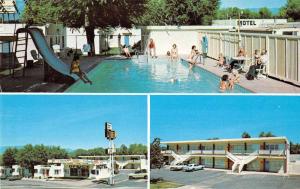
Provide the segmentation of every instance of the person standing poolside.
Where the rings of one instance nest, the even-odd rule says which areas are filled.
[[[156,46],[154,40],[151,38],[150,38],[148,46],[150,56],[152,57],[150,58],[157,58],[156,53]]]
[[[78,76],[84,83],[88,83],[92,84],[92,81],[88,79],[88,78],[85,73],[81,70],[80,66],[79,55],[75,54],[74,53],[74,57],[73,60],[71,64],[70,70],[70,74],[73,74],[71,73],[78,75]]]
[[[131,53],[130,55],[129,49],[125,44],[123,47],[123,52],[124,52],[126,57],[129,58],[131,58]]]
[[[198,53],[198,52],[195,45],[193,45],[192,48],[190,55],[189,55],[187,60],[190,64],[190,69],[194,67],[193,66],[197,63],[196,62],[195,58]]]
[[[171,51],[171,61],[173,61],[177,62],[179,57],[178,54],[178,49],[176,44],[173,44]]]

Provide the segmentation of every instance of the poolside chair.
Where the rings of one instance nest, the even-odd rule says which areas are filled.
[[[33,63],[42,64],[43,63],[43,59],[39,57],[39,55],[36,50],[31,50],[30,52],[33,59]]]
[[[59,55],[61,51],[60,46],[61,45],[56,44],[52,46],[53,50],[56,55]]]
[[[266,63],[262,63],[259,67],[260,68],[256,69],[256,74],[257,72],[256,78],[259,79],[263,79],[267,78],[267,74],[265,73]]]

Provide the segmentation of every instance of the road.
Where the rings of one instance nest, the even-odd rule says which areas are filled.
[[[133,171],[129,171],[123,170],[115,177],[115,185],[113,186],[107,185],[106,183],[100,182],[93,182],[92,180],[84,179],[79,180],[75,179],[59,179],[53,180],[29,179],[25,179],[13,181],[3,180],[1,180],[0,184],[0,188],[3,189],[80,189],[94,189],[105,188],[136,189],[146,189],[147,187],[147,180],[145,179],[133,180],[129,180],[127,175]]]

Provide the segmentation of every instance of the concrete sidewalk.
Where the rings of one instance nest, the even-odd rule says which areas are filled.
[[[287,83],[273,79],[270,78],[262,79],[247,80],[245,77],[245,73],[242,73],[241,76],[239,85],[255,93],[290,93],[294,94],[296,93],[300,93],[300,87]],[[197,66],[209,71],[220,77],[225,74],[230,74],[223,69],[217,66],[217,61],[213,59],[207,58],[205,62],[205,65],[201,64],[197,64]],[[186,59],[186,57],[183,58]]]

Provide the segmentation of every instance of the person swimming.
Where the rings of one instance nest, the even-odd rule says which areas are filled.
[[[228,84],[229,76],[226,74],[222,76],[220,82],[220,86],[219,84],[220,91],[224,92],[228,87]]]

